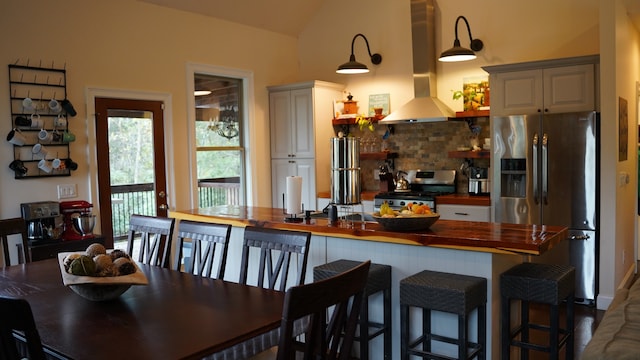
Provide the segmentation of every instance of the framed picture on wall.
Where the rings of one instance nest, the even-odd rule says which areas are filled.
[[[626,161],[628,157],[628,107],[627,100],[619,96],[619,161]]]
[[[390,105],[389,107],[390,99],[390,94],[370,94],[369,97],[368,116],[376,116],[375,108],[382,109],[381,115],[384,116],[388,115],[390,112]]]

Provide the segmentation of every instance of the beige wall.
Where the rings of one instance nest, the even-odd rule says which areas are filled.
[[[636,28],[631,24],[621,1],[610,2],[606,0],[601,0],[601,54],[609,54],[609,56],[601,56],[602,149],[601,154],[602,171],[601,176],[602,187],[601,206],[601,236],[600,292],[602,297],[613,295],[617,287],[621,285],[634,270],[636,228],[635,224],[637,184],[637,120],[635,111],[637,104],[635,85],[640,78],[640,37]],[[629,155],[627,161],[618,161],[618,100],[620,96],[628,101]],[[625,174],[630,174],[630,184],[621,186],[618,179]]]
[[[188,13],[176,11],[132,0],[115,0],[111,1],[83,0],[48,1],[44,0],[8,0],[0,2],[0,65],[5,66],[18,60],[23,64],[29,59],[31,65],[54,63],[61,68],[66,62],[69,97],[79,114],[69,121],[71,130],[79,135],[77,141],[71,145],[72,157],[80,163],[80,168],[69,177],[21,180],[13,180],[13,174],[6,166],[12,159],[11,145],[4,140],[0,146],[0,163],[4,164],[0,173],[0,187],[2,191],[0,206],[0,217],[19,216],[19,202],[56,200],[56,184],[78,183],[79,198],[95,202],[90,196],[87,152],[88,121],[93,121],[92,114],[86,114],[85,90],[89,87],[154,92],[170,95],[172,102],[171,124],[172,136],[167,141],[167,146],[173,148],[173,173],[188,174],[189,147],[187,133],[187,95],[186,67],[189,62],[239,69],[252,72],[255,86],[252,128],[258,136],[253,140],[252,147],[258,155],[253,173],[259,178],[270,179],[268,129],[268,103],[266,86],[294,81],[297,77],[297,39]],[[4,135],[11,129],[7,74],[5,69],[0,74],[0,119],[0,130]],[[190,208],[189,176],[175,176],[175,203],[170,205],[176,208]],[[266,182],[263,191],[258,192],[257,204],[270,205],[270,184]]]

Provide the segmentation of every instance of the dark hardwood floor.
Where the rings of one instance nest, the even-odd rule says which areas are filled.
[[[598,310],[594,307],[575,304],[575,323],[574,330],[575,334],[574,351],[574,359],[580,359],[582,352],[594,333],[604,314],[604,310]],[[537,323],[547,325],[549,324],[549,313],[548,306],[537,304],[531,304],[531,308],[530,312],[531,320]],[[548,333],[544,333],[536,331],[531,331],[531,337],[533,341],[540,344],[544,344],[548,343]],[[546,353],[530,351],[530,359],[547,359],[550,357]],[[565,322],[564,306],[562,306],[560,323],[562,328]],[[561,352],[560,359],[565,359],[565,352],[563,348]]]

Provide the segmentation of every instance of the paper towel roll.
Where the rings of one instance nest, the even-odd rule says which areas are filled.
[[[288,176],[286,179],[286,195],[285,208],[287,214],[300,214],[302,211],[301,205],[302,201],[302,177],[298,176]]]

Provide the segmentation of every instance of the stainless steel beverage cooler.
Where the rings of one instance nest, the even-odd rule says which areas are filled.
[[[338,205],[349,205],[360,204],[361,200],[360,196],[361,190],[360,176],[359,143],[359,138],[351,137],[345,137],[341,138],[331,138],[332,156],[331,161],[331,203]]]

